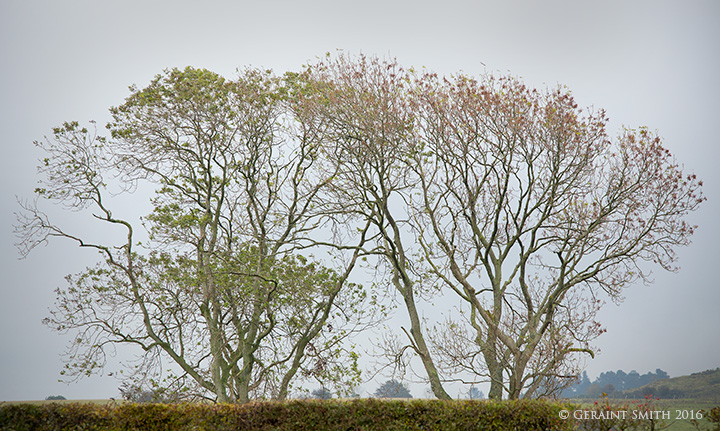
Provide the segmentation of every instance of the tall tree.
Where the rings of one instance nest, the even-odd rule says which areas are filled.
[[[181,370],[175,381],[185,386],[194,383],[194,395],[209,396],[220,402],[245,402],[254,396],[285,398],[294,378],[322,374],[325,380],[351,384],[359,377],[355,355],[342,345],[363,312],[357,307],[365,294],[358,286],[346,282],[359,253],[352,254],[336,272],[296,254],[303,238],[317,223],[313,209],[316,195],[328,182],[309,168],[317,162],[316,144],[310,136],[297,133],[296,121],[288,112],[282,82],[267,71],[246,70],[233,82],[208,71],[189,68],[167,71],[142,90],[133,87],[125,104],[111,110],[108,139],[71,122],[54,130],[54,137],[38,143],[48,154],[40,168],[44,185],[37,190],[38,199],[63,203],[72,210],[92,209],[95,221],[124,229],[123,240],[116,243],[90,241],[87,234],[72,233],[53,223],[36,203],[27,204],[20,228],[24,253],[53,237],[65,237],[101,252],[105,261],[77,276],[68,278],[70,287],[59,291],[57,307],[45,323],[60,331],[77,331],[76,341],[69,351],[67,372],[74,376],[90,373],[104,365],[105,349],[112,344],[132,344],[142,348],[141,369],[156,370],[160,358],[169,359]],[[140,243],[135,220],[119,218],[112,210],[110,187],[115,180],[125,192],[154,187],[153,212],[142,220],[150,238]]]
[[[618,301],[624,287],[647,278],[652,264],[674,271],[675,249],[688,243],[694,230],[685,217],[702,203],[701,180],[684,173],[657,136],[645,129],[625,129],[615,140],[608,137],[605,113],[583,113],[567,90],[536,91],[511,78],[439,77],[430,73],[407,72],[394,61],[340,56],[321,60],[281,80],[264,71],[246,70],[233,82],[201,69],[170,70],[141,91],[135,88],[125,104],[113,109],[108,140],[69,122],[40,144],[49,154],[41,167],[45,183],[37,190],[40,200],[58,201],[75,210],[93,209],[95,220],[125,231],[117,243],[95,241],[60,228],[34,203],[27,204],[21,230],[25,252],[55,236],[64,237],[101,252],[105,261],[70,280],[48,324],[59,330],[78,330],[78,342],[70,351],[69,371],[82,374],[99,367],[107,344],[130,343],[145,349],[141,364],[150,369],[160,357],[170,358],[182,371],[179,376],[220,401],[247,401],[253,394],[285,398],[294,379],[313,376],[325,383],[357,377],[354,353],[344,351],[342,341],[362,320],[364,291],[347,280],[360,257],[377,256],[393,290],[399,294],[410,322],[407,341],[393,353],[414,352],[422,364],[435,396],[448,399],[442,383],[449,380],[490,381],[489,398],[537,396],[559,392],[578,376],[577,360],[594,353],[591,342],[604,331],[596,319],[603,293]],[[153,212],[143,219],[150,238],[138,244],[137,223],[113,214],[107,184],[118,180],[127,193],[149,185],[155,189]],[[426,296],[445,292],[461,300],[462,309],[429,331],[418,310]],[[335,271],[299,255],[301,249],[332,245]]]
[[[684,220],[703,200],[696,177],[685,175],[658,138],[646,129],[626,130],[614,141],[607,136],[604,112],[584,114],[566,90],[539,92],[512,78],[441,78],[431,73],[409,73],[393,61],[339,56],[310,65],[302,76],[308,89],[300,114],[324,143],[324,157],[333,173],[334,208],[350,220],[369,221],[374,229],[369,253],[381,255],[391,271],[392,284],[402,298],[410,321],[409,348],[419,355],[436,397],[448,398],[441,381],[458,379],[458,372],[468,372],[491,381],[490,398],[530,396],[561,392],[576,377],[578,354],[594,355],[590,343],[604,331],[595,318],[601,304],[599,294],[603,291],[616,300],[624,287],[638,280],[648,280],[644,260],[672,271],[675,248],[687,244],[694,228]],[[429,343],[416,304],[429,275],[464,302],[466,313],[448,317],[448,324],[433,332],[434,346]]]
[[[313,134],[322,140],[326,170],[333,173],[326,209],[346,225],[353,222],[366,226],[362,233],[367,232],[367,225],[372,227],[372,235],[362,253],[380,256],[390,270],[392,285],[401,296],[410,321],[409,346],[422,361],[433,392],[440,399],[451,399],[443,388],[429,347],[426,341],[417,304],[419,292],[422,288],[422,277],[412,265],[412,248],[408,246],[409,226],[407,222],[410,209],[405,206],[416,182],[416,178],[406,161],[416,143],[413,139],[415,116],[407,98],[409,74],[396,63],[362,57],[356,61],[344,56],[329,58],[307,67],[304,73],[295,76],[299,85],[304,89],[302,98],[296,100],[298,113],[304,123],[313,126]],[[346,247],[343,240],[337,246]]]
[[[424,149],[415,155],[414,167],[420,179],[414,219],[425,256],[433,274],[465,303],[467,314],[451,320],[437,338],[439,356],[450,371],[471,371],[490,380],[490,398],[536,396],[541,388],[555,392],[571,382],[579,371],[571,366],[573,354],[594,354],[589,343],[603,331],[595,318],[602,290],[617,299],[623,288],[638,280],[649,280],[644,260],[672,271],[676,247],[688,244],[694,229],[684,218],[704,200],[696,176],[684,174],[657,136],[644,129],[625,129],[615,141],[606,136],[607,119],[603,112],[584,114],[567,90],[543,92],[530,89],[514,78],[483,77],[479,80],[464,76],[446,80],[429,73],[418,78],[415,96]]]

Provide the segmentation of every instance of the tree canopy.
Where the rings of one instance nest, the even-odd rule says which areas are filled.
[[[319,377],[342,386],[358,379],[356,355],[342,342],[360,323],[365,292],[357,285],[347,281],[359,252],[353,254],[332,269],[296,252],[303,246],[302,236],[315,225],[314,199],[327,180],[308,169],[316,162],[317,152],[310,136],[296,136],[295,125],[288,119],[281,82],[267,71],[247,70],[232,82],[208,71],[189,68],[167,71],[142,90],[134,88],[124,105],[111,109],[110,136],[105,138],[73,121],[55,129],[53,137],[38,143],[48,154],[40,168],[44,183],[36,191],[40,199],[62,203],[74,210],[90,210],[95,221],[124,229],[126,235],[120,243],[94,243],[51,222],[36,204],[27,204],[22,226],[25,252],[52,237],[64,237],[100,252],[104,260],[81,274],[68,277],[69,288],[58,291],[58,303],[45,323],[59,331],[76,331],[76,342],[70,347],[65,373],[70,376],[87,375],[104,365],[107,348],[114,344],[132,344],[143,349],[136,375],[143,377],[157,372],[160,361],[169,359],[179,370],[170,382],[195,396],[242,402],[258,396],[286,397],[296,376]],[[145,186],[154,188],[153,212],[139,220],[120,219],[112,207],[113,181],[126,193]],[[137,232],[142,225],[149,237],[142,242]]]
[[[112,108],[107,137],[71,121],[53,130],[53,136],[37,143],[48,154],[41,162],[37,200],[25,203],[18,227],[23,255],[53,237],[64,237],[103,255],[97,266],[68,278],[68,288],[58,290],[58,301],[46,323],[54,329],[77,334],[67,356],[67,375],[81,377],[102,368],[109,346],[128,343],[142,349],[136,376],[156,374],[161,360],[170,360],[177,369],[169,383],[197,397],[242,402],[258,397],[285,398],[301,381],[316,380],[340,393],[358,383],[361,374],[347,337],[376,322],[385,309],[373,290],[352,280],[360,261],[376,269],[375,279],[398,295],[409,323],[384,339],[386,360],[401,372],[416,357],[436,397],[449,399],[444,382],[490,382],[489,398],[554,395],[573,383],[583,357],[595,357],[592,343],[604,330],[596,318],[603,296],[619,301],[624,288],[647,277],[653,266],[675,271],[675,249],[688,244],[695,228],[685,218],[702,203],[701,181],[681,168],[656,134],[645,128],[625,128],[613,139],[604,111],[583,111],[566,88],[536,90],[511,77],[438,76],[432,72],[407,70],[394,61],[331,55],[279,78],[270,71],[246,69],[231,81],[203,69],[167,70],[143,89],[132,87],[125,104]],[[58,203],[124,235],[117,242],[98,242],[55,223],[40,206],[45,200]],[[134,193],[150,186],[153,211],[139,219],[121,218],[113,204],[116,193]],[[463,305],[433,321],[423,320],[421,309],[435,296],[454,297]]]

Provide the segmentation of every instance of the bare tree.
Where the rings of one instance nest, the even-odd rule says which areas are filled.
[[[58,303],[46,323],[56,330],[77,332],[76,341],[68,351],[67,373],[71,376],[87,375],[104,366],[107,347],[121,343],[141,347],[140,370],[156,372],[160,359],[170,360],[180,371],[173,381],[195,386],[194,396],[209,396],[219,402],[245,402],[255,396],[285,398],[295,379],[318,374],[337,385],[339,390],[360,378],[355,353],[346,350],[343,340],[352,332],[362,315],[363,289],[347,282],[359,252],[350,255],[337,272],[296,254],[307,232],[318,226],[313,202],[328,180],[310,170],[319,155],[312,137],[298,133],[297,121],[288,110],[281,81],[269,72],[248,69],[232,82],[208,71],[189,68],[159,74],[146,89],[134,89],[124,105],[111,109],[110,138],[104,138],[72,122],[54,130],[53,137],[37,144],[49,154],[39,169],[44,176],[36,202],[26,204],[19,228],[23,254],[52,237],[70,238],[83,247],[97,249],[105,258],[95,267],[69,279],[69,288],[58,291]],[[115,243],[90,241],[87,234],[70,232],[53,223],[38,205],[38,200],[60,202],[73,211],[90,210],[95,221],[124,230],[123,240]],[[146,186],[154,187],[153,212],[141,220],[149,234],[149,240],[140,243],[135,220],[118,218],[111,209],[112,195],[108,190],[114,180],[127,193]]]
[[[491,381],[490,398],[532,396],[555,391],[572,382],[578,370],[571,365],[578,353],[594,354],[589,343],[603,331],[595,319],[601,290],[617,300],[623,288],[638,280],[649,281],[645,260],[672,271],[676,247],[688,244],[694,228],[683,221],[704,199],[700,193],[701,182],[683,173],[659,139],[646,129],[626,130],[614,141],[606,135],[607,120],[603,112],[584,114],[566,90],[545,92],[529,89],[516,79],[484,77],[479,81],[462,75],[449,81],[428,73],[418,78],[415,96],[424,149],[415,154],[414,167],[420,179],[414,220],[425,256],[435,276],[467,305],[463,315],[435,334],[439,355],[449,372],[467,371]]]

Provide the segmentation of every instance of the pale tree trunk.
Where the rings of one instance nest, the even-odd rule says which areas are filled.
[[[483,353],[490,377],[490,390],[488,396],[489,399],[496,400],[502,399],[503,387],[503,369],[501,361],[498,360],[497,337],[494,333],[495,332],[492,328],[488,328],[487,338],[484,344]]]
[[[383,231],[385,238],[393,247],[385,246],[395,273],[393,283],[402,296],[410,319],[411,327],[410,333],[412,338],[413,348],[419,356],[425,369],[434,395],[439,399],[453,399],[443,388],[439,375],[424,337],[420,320],[415,302],[413,283],[408,274],[405,254],[402,245],[398,226],[390,215],[386,204],[384,208],[395,235],[392,241],[387,232]]]
[[[439,399],[444,399],[448,400],[452,399],[443,388],[439,374],[431,356],[423,335],[420,321],[415,304],[414,297],[410,286],[406,286],[401,292],[403,296],[410,319],[411,325],[410,333],[413,339],[414,347],[420,357],[427,374],[433,394]]]

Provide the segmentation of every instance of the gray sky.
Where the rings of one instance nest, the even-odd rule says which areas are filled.
[[[403,66],[426,67],[440,73],[510,72],[536,87],[568,85],[580,105],[607,109],[612,128],[646,125],[657,130],[680,162],[704,181],[707,201],[690,219],[699,226],[691,246],[679,251],[681,271],[675,274],[656,272],[654,285],[630,287],[621,306],[608,304],[600,314],[608,330],[598,341],[602,352],[586,368],[592,379],[605,370],[636,370],[641,373],[661,368],[673,377],[720,366],[718,265],[720,232],[715,216],[720,213],[720,178],[717,124],[720,117],[720,3],[714,0],[656,1],[407,1],[379,0],[352,2],[331,0],[287,1],[121,1],[1,0],[0,5],[0,144],[5,155],[0,184],[0,224],[3,233],[0,294],[0,400],[41,399],[57,393],[70,398],[105,398],[117,395],[118,382],[112,377],[92,377],[70,386],[59,383],[60,355],[67,340],[40,324],[64,275],[80,271],[97,257],[63,241],[38,250],[27,259],[19,261],[12,229],[17,196],[30,198],[36,182],[35,167],[39,154],[31,144],[67,120],[106,122],[108,108],[122,103],[132,83],[142,87],[165,68],[192,65],[233,77],[236,68],[248,65],[273,69],[278,73],[294,69],[318,56],[341,49],[353,53],[396,57]]]

